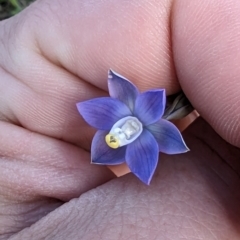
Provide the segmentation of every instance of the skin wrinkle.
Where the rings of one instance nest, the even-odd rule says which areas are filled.
[[[44,57],[44,59],[48,61],[52,66],[56,66],[59,67],[59,70],[64,70],[69,74],[70,74],[78,80],[79,80],[79,76],[74,73],[67,70],[64,65],[62,65],[60,60],[58,59],[65,58],[66,58],[68,55],[70,60],[74,61],[73,53],[71,52],[70,51],[69,47],[66,48],[67,53],[62,55],[60,51],[59,54],[59,58],[50,59],[48,56],[42,48],[39,40],[37,35],[35,33],[34,39],[35,44],[36,42],[36,51],[38,55]],[[34,15],[33,19],[35,19],[33,26],[35,24],[34,31],[38,25],[40,27],[43,20],[49,20],[45,23],[49,25],[49,21],[51,24],[58,20],[58,23],[56,23],[58,27],[64,27],[63,23],[61,23],[59,18],[56,12],[52,11],[51,6],[53,4],[49,4],[46,0],[45,4],[48,6],[47,9],[49,8],[52,13],[53,14],[46,14],[46,9],[38,7],[38,4],[35,5],[37,6],[35,10],[32,14]],[[57,29],[53,27],[55,25],[51,25],[52,29]],[[59,35],[56,32],[55,36]],[[60,4],[60,1],[58,1],[58,4]],[[63,47],[62,45],[62,49],[64,49]],[[53,5],[56,6],[56,5],[57,4]],[[86,83],[90,84],[87,82],[86,82]]]
[[[8,158],[5,162],[1,161],[1,166],[4,170],[1,177],[4,184],[9,184],[10,189],[16,191],[18,188],[21,193],[21,191],[30,189],[34,190],[31,195],[45,195],[56,197],[57,192],[58,197],[64,200],[77,196],[81,193],[81,185],[85,188],[88,184],[92,184],[98,177],[97,173],[94,177],[91,176],[82,177],[81,182],[77,180],[81,171],[87,171],[85,164],[90,168],[89,164],[79,162],[79,158],[77,156],[82,153],[82,157],[84,157],[83,152],[75,147],[69,145],[70,149],[64,152],[62,149],[64,143],[58,142],[49,143],[49,139],[40,137],[37,142],[36,140],[37,134],[30,134],[35,141],[31,141],[31,138],[28,133],[23,136],[19,133],[14,136],[15,141],[12,143],[18,151],[14,153],[7,152],[3,155],[12,154],[11,158],[15,160],[10,162]],[[2,142],[1,146],[8,152],[12,147],[7,148]],[[25,144],[28,146],[28,152],[23,153]],[[18,134],[26,141],[19,141]],[[75,153],[76,155],[76,159],[71,159]],[[38,146],[38,151],[36,152],[35,144]],[[97,169],[96,165],[91,171]],[[7,125],[5,125],[5,129],[8,130]],[[38,152],[41,152],[40,158]],[[49,184],[49,179],[51,180],[51,184]],[[86,152],[85,156],[89,156]],[[17,147],[18,143],[21,145]],[[104,177],[108,176],[106,173]],[[14,184],[14,190],[12,187]],[[3,132],[1,135],[4,136]],[[46,144],[47,148],[44,147]]]
[[[26,86],[19,81],[15,80],[14,76],[9,72],[4,69],[5,68],[0,67],[0,72],[3,76],[1,82],[1,86],[0,91],[3,103],[1,107],[2,109],[0,114],[6,116],[5,118],[7,118],[8,122],[15,123],[13,124],[19,125],[21,125],[20,124],[13,109],[11,109],[11,105],[9,101],[5,99],[10,98],[11,100],[15,100],[16,99],[16,95],[19,95],[20,90],[23,93],[27,92],[29,93],[28,89],[24,89],[24,86]]]
[[[34,129],[38,128],[38,131],[40,131],[57,132],[60,127],[59,128],[55,127],[60,124],[58,123],[60,118],[58,118],[55,114],[55,118],[52,118],[52,110],[48,111],[48,109],[44,108],[45,109],[36,106],[34,109],[34,104],[39,98],[39,103],[44,101],[45,102],[49,102],[45,97],[45,99],[37,97],[35,93],[35,96],[32,98],[36,101],[31,102],[31,106],[30,107],[26,106],[27,109],[32,109],[32,112],[30,116],[28,115],[28,111],[26,111],[26,118],[23,113],[22,115],[21,119],[24,124],[24,119],[26,119],[26,122],[29,122],[29,119],[33,118],[37,118],[35,116],[36,112],[39,117],[39,115],[44,116],[44,119],[41,118],[37,120],[38,121],[45,121],[40,124],[36,125],[36,121],[33,120],[34,125]],[[76,111],[75,108],[75,104],[72,104],[71,108],[73,109],[74,108],[75,115],[74,122],[76,118],[77,120],[79,123],[79,116]],[[18,100],[19,104],[23,105],[25,102],[28,106],[30,102],[27,100],[21,100],[23,101],[19,101]],[[61,103],[61,108],[59,103],[59,107],[55,107],[55,111],[56,110],[62,111],[64,105],[62,104]],[[68,123],[65,122],[67,121],[63,119],[62,122],[63,124],[68,126]],[[60,138],[64,135],[64,133],[58,135],[59,139]],[[52,123],[53,124],[49,125],[49,121],[50,117]],[[68,116],[68,121],[70,121],[72,116]],[[42,109],[42,115],[41,112],[39,109]],[[22,108],[22,105],[19,109],[18,107],[18,110]],[[65,107],[69,109],[69,107],[67,106]],[[52,126],[55,126],[54,130]],[[90,126],[86,128],[90,129]],[[75,100],[74,103],[78,100]],[[29,96],[29,94],[25,96]],[[66,106],[66,102],[65,100],[65,104]],[[61,117],[62,119],[62,115],[61,113]],[[56,119],[56,121],[52,120]],[[62,99],[62,98],[63,97],[59,98]]]
[[[232,122],[228,125],[227,124],[226,131],[226,137],[227,139],[231,139],[232,137],[232,141],[234,145],[238,145],[238,143],[239,139],[238,134],[235,133],[240,131],[240,128],[238,124],[239,122],[239,114],[236,114],[234,119],[230,119],[228,120]]]
[[[15,224],[14,228],[11,227],[11,221],[1,221],[0,233],[1,231],[0,239],[6,239],[15,233],[20,231],[22,228],[25,222],[26,222],[30,225],[35,222],[39,220],[42,216],[46,215],[48,211],[50,211],[61,205],[61,203],[56,203],[55,201],[51,202],[51,200],[49,200],[39,199],[39,201],[33,204],[33,209],[30,203],[24,205],[24,204],[15,205],[14,208],[8,204],[7,203],[4,209],[5,213],[1,212],[1,216],[10,220],[8,216],[9,216],[9,209],[13,212],[11,215],[12,220],[16,223]],[[19,207],[22,207],[22,214],[15,214],[19,211]],[[46,201],[48,203],[48,207],[46,208],[42,208],[41,205],[45,205]]]
[[[183,203],[189,207],[191,207],[191,208],[202,212],[207,213],[209,213],[202,209],[202,207],[198,207],[201,205],[201,202],[198,198],[197,202],[196,202],[193,204],[197,206],[192,206],[192,205],[188,203],[189,202],[189,198],[188,201],[186,200],[177,199],[175,200],[176,204],[175,204],[177,207],[177,203],[179,202]],[[192,220],[190,221],[195,221],[197,217],[195,214],[191,218],[190,214],[189,216],[182,213],[184,212],[181,211],[181,214],[177,215],[179,214],[174,213],[174,210],[173,213],[176,216],[184,216],[190,219]],[[183,191],[180,189],[182,196],[184,196],[189,193],[185,191]],[[200,194],[199,192],[195,194],[202,196],[200,195],[203,194],[205,195],[204,192]],[[171,200],[171,199],[168,200],[173,204],[175,203],[173,202]],[[179,208],[178,210],[182,210],[183,208],[181,205],[181,209]],[[203,197],[207,197],[209,196],[205,196]],[[190,196],[193,194],[188,195]],[[211,214],[210,212],[209,214]],[[209,224],[208,225],[209,227]]]
[[[22,61],[21,57],[27,55],[28,55],[29,51],[25,51],[25,53],[21,55],[23,48],[24,50],[24,46],[30,47],[33,45],[28,41],[26,40],[28,36],[26,35],[26,31],[21,31],[25,28],[27,28],[26,23],[26,14],[24,19],[24,17],[19,18],[22,20],[18,21],[18,18],[7,20],[6,20],[2,26],[3,32],[1,30],[1,39],[2,45],[1,52],[3,53],[4,57],[5,58],[1,58],[1,67],[17,79],[22,80],[19,76],[21,72],[21,68],[20,63],[21,65]],[[25,84],[24,81],[20,81],[24,84]],[[8,27],[11,26],[12,24],[12,27]],[[17,74],[14,73],[16,72]]]
[[[226,166],[232,170],[231,172],[231,176],[234,171],[235,176],[236,174],[237,179],[240,179],[240,175],[238,171],[234,168],[236,167],[232,165],[231,164],[230,162],[225,160],[219,153],[212,148],[211,147],[210,145],[203,140],[199,138],[197,139],[202,142],[204,144],[208,146],[209,146],[210,150],[212,151],[214,155],[217,155],[220,160],[226,165],[228,165]],[[220,178],[224,181],[224,179],[220,176],[221,175],[216,172],[218,171],[216,171],[213,169],[212,169],[216,174]],[[229,186],[229,185],[226,181],[225,183]],[[225,168],[224,169],[225,171]]]
[[[223,160],[224,158],[224,162],[220,161],[218,164],[219,167],[220,165],[221,167],[222,163],[229,165],[230,168],[227,169],[233,169],[235,173],[235,175],[232,172],[231,175],[233,176],[238,176],[239,174],[240,169],[240,165],[239,161],[236,161],[235,157],[238,153],[238,148],[234,147],[230,149],[232,150],[225,150],[221,148],[218,148],[216,152],[217,155],[218,153],[220,158],[220,155]],[[207,145],[211,148],[215,147],[214,146],[214,144],[218,144],[221,145],[221,139],[220,137],[215,140],[216,142],[217,143],[214,143],[211,141],[206,142]],[[207,134],[206,133],[205,129],[202,129],[202,133],[205,134]],[[223,168],[222,171],[226,171],[227,172],[225,168]],[[201,137],[203,139],[204,139],[202,135]]]

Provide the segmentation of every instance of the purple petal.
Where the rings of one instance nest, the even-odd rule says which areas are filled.
[[[106,165],[115,165],[123,163],[125,160],[126,146],[115,149],[110,148],[106,143],[105,140],[105,136],[109,133],[106,131],[99,130],[95,135],[92,142],[91,151],[91,162],[95,164]]]
[[[174,154],[183,153],[189,151],[189,150],[184,141],[180,132],[176,126],[172,123],[166,120],[162,119],[160,119],[157,123],[147,126],[147,128],[153,135],[157,141],[159,146],[159,151],[165,153],[170,154]]]
[[[122,102],[116,99],[115,99],[108,97],[104,97],[100,98],[97,98],[90,100],[78,103],[77,102],[77,107],[79,112],[87,123],[92,126],[98,129],[103,130],[110,130],[113,125],[119,120],[127,116],[131,116],[132,114],[129,108]]]
[[[127,146],[126,155],[126,162],[130,169],[140,180],[149,185],[157,165],[158,161],[159,154],[158,145],[155,139],[151,133],[148,130],[144,129],[143,132],[138,139],[137,139],[132,143]]]
[[[137,87],[128,80],[122,76],[111,70],[109,70],[108,79],[108,85],[109,93],[111,97],[116,98],[123,102],[133,111],[134,107],[135,101],[139,93]]]
[[[139,95],[136,100],[135,105],[134,114],[145,126],[154,123],[159,120],[162,116],[164,112],[165,108],[166,100],[165,90],[164,89],[160,89],[158,90],[154,90],[145,92]]]

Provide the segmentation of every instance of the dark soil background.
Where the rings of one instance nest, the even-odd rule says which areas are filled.
[[[0,0],[0,20],[2,20],[10,17],[16,14],[22,10],[26,7],[32,2],[35,0]]]

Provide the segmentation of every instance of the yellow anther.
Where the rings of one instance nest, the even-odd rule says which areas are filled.
[[[111,148],[115,149],[119,147],[119,140],[116,138],[117,137],[111,134],[107,134],[105,138],[105,140],[108,146]]]

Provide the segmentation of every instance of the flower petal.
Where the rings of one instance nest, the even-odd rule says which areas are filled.
[[[147,126],[147,128],[153,135],[157,141],[159,146],[159,151],[165,153],[170,154],[174,154],[183,153],[189,151],[189,150],[184,141],[180,132],[176,126],[172,123],[166,120],[162,119],[160,119],[157,123]]]
[[[122,76],[111,70],[109,70],[108,79],[108,85],[109,93],[111,97],[116,98],[123,102],[133,111],[135,102],[136,99],[139,94],[137,87],[128,80]]]
[[[99,130],[95,135],[92,142],[91,151],[91,162],[95,164],[106,165],[115,165],[123,163],[125,160],[125,158],[126,146],[115,149],[110,148],[106,143],[105,140],[105,136],[109,133],[106,131]]]
[[[77,102],[77,107],[79,112],[87,123],[92,126],[98,129],[103,130],[110,130],[113,125],[120,119],[129,116],[133,115],[132,114],[129,108],[122,102],[116,99],[115,99],[108,97],[104,97],[100,98],[97,98],[90,100],[78,103]]]
[[[144,129],[143,132],[138,139],[137,139],[132,143],[127,146],[126,155],[126,162],[130,169],[140,180],[149,185],[157,165],[158,161],[159,154],[158,145],[155,139],[151,133],[148,130]]]
[[[149,125],[156,122],[157,121],[161,118],[164,112],[166,103],[166,96],[165,91],[164,89],[160,89],[158,90],[153,90],[145,92],[139,95],[136,100],[135,104],[134,115],[145,125]]]

